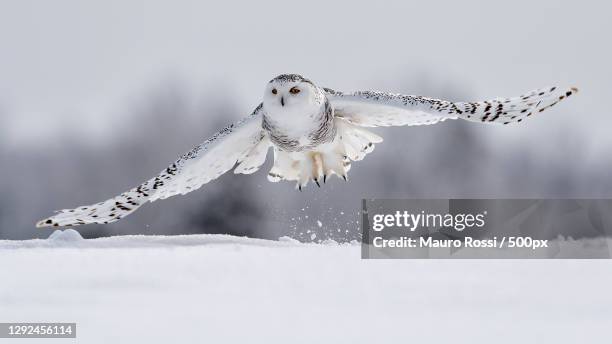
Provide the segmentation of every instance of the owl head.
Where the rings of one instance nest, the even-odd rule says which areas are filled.
[[[264,97],[264,107],[268,113],[288,116],[292,114],[299,115],[306,115],[318,110],[322,102],[322,94],[318,88],[309,80],[297,74],[282,74],[271,80],[266,87]]]

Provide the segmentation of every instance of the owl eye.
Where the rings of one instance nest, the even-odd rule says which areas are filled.
[[[300,89],[299,89],[296,87],[292,87],[289,92],[292,94],[296,94],[300,93]]]
[[[277,93],[277,89],[273,88],[275,89],[272,89],[271,93],[272,91],[272,94],[276,95]]]

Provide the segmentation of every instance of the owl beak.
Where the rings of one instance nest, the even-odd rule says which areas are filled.
[[[284,97],[281,97],[280,103],[281,101],[281,106],[285,107],[284,106]]]

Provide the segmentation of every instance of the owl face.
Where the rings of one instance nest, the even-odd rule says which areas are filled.
[[[281,116],[292,116],[290,115],[301,116],[308,115],[315,111],[317,111],[320,105],[320,93],[314,84],[308,80],[298,75],[280,75],[269,82],[266,87],[264,97],[264,107],[268,113]]]

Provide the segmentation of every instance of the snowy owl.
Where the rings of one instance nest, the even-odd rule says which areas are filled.
[[[520,122],[526,118],[549,108],[576,92],[576,88],[563,89],[550,87],[530,92],[518,97],[476,102],[453,102],[417,96],[368,91],[345,93],[317,86],[311,81],[297,74],[285,74],[272,79],[265,87],[262,103],[258,105],[250,116],[225,128],[181,157],[153,178],[136,187],[113,198],[96,204],[58,211],[57,215],[38,221],[37,226],[72,226],[95,223],[102,224],[112,223],[132,213],[147,201],[152,201],[190,192],[198,188],[234,168],[234,173],[252,174],[264,164],[269,147],[273,149],[274,163],[267,176],[271,182],[296,181],[296,188],[300,190],[312,180],[318,186],[333,174],[346,180],[352,162],[361,160],[374,149],[374,144],[382,142],[382,138],[366,129],[372,127],[434,124],[449,119],[460,119],[488,124],[507,124]]]

